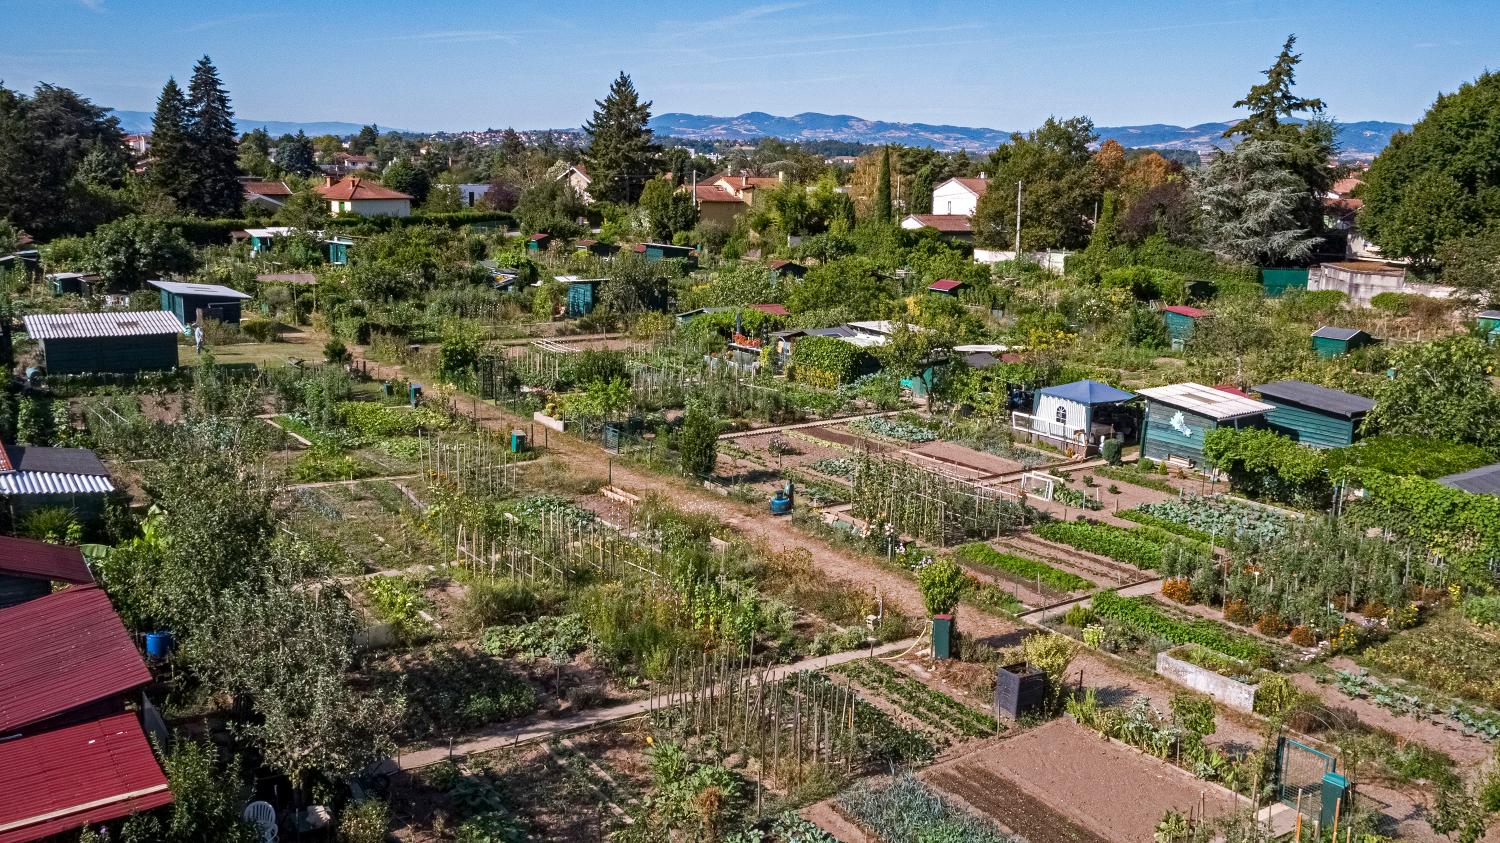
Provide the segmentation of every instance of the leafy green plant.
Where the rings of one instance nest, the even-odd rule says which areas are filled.
[[[1158,543],[1133,535],[1133,531],[1106,525],[1081,522],[1049,522],[1036,528],[1035,533],[1039,537],[1095,553],[1148,570],[1161,568],[1165,547]]]
[[[850,423],[851,428],[864,431],[875,435],[911,443],[923,443],[937,440],[939,436],[934,430],[918,422],[909,415],[892,419],[878,416],[859,420]]]
[[[951,560],[945,558],[934,561],[921,570],[918,575],[918,582],[928,614],[942,614],[951,612],[957,605],[970,584],[969,578],[958,565]]]
[[[888,843],[928,843],[932,841],[965,841],[969,843],[1012,843],[1013,839],[1001,833],[996,827],[954,805],[920,780],[909,774],[903,774],[887,784],[860,783],[838,799],[839,807],[877,838]]]
[[[961,559],[1000,570],[1015,575],[1025,582],[1032,582],[1039,579],[1042,583],[1060,591],[1070,592],[1091,590],[1097,585],[1090,580],[1039,561],[1007,553],[1002,553],[984,543],[976,542],[958,547],[957,554]]]
[[[545,616],[521,625],[492,627],[485,631],[480,643],[481,650],[493,654],[531,660],[544,658],[559,664],[571,661],[572,656],[586,649],[592,641],[590,635],[580,616],[571,614],[560,616]]]
[[[1127,598],[1110,591],[1103,591],[1093,595],[1092,608],[1098,615],[1121,622],[1175,644],[1197,644],[1212,650],[1258,665],[1271,661],[1271,654],[1261,645],[1247,636],[1235,634],[1215,622],[1205,619],[1182,620],[1172,617],[1140,598]]]

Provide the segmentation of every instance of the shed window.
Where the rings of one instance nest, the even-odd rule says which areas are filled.
[[[1055,416],[1056,422],[1060,424],[1066,424],[1068,420],[1068,413],[1065,405],[1058,405]]]

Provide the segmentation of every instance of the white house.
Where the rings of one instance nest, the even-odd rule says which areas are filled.
[[[985,193],[987,186],[987,177],[982,174],[979,178],[965,177],[958,177],[950,179],[937,186],[933,192],[932,215],[973,217],[979,200]]]
[[[565,180],[580,196],[587,205],[593,201],[589,191],[592,180],[584,164],[570,166],[557,177],[561,180]]]
[[[459,199],[463,207],[471,208],[482,202],[489,190],[489,184],[483,183],[461,183],[459,187]]]
[[[335,216],[342,214],[352,214],[360,216],[390,216],[405,217],[410,215],[412,198],[408,195],[351,175],[336,183],[330,177],[318,190],[321,196],[330,203],[330,213]]]

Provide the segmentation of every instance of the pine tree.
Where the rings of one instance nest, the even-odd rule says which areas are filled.
[[[188,132],[188,105],[183,92],[173,78],[169,78],[158,98],[152,126],[150,154],[151,162],[147,171],[148,181],[155,189],[181,207],[187,202],[194,171]]]
[[[238,140],[230,100],[209,57],[205,55],[196,65],[188,90],[188,135],[194,163],[192,190],[188,203],[191,210],[207,216],[234,216],[239,212],[243,199],[243,189],[239,183]]]
[[[523,139],[513,128],[507,127],[503,132],[498,146],[503,156],[508,159],[517,158],[525,152],[525,145]]]
[[[278,162],[285,170],[305,177],[317,169],[314,147],[311,139],[307,137],[304,131],[300,130],[295,137],[281,145],[278,151]]]
[[[590,139],[585,157],[592,180],[590,192],[594,198],[618,202],[635,202],[652,173],[659,149],[648,126],[652,102],[641,102],[631,79],[622,71],[613,83],[605,99],[597,102],[593,116],[583,127]]]
[[[1245,107],[1250,111],[1247,117],[1224,132],[1224,138],[1239,135],[1260,139],[1270,139],[1283,134],[1281,120],[1302,112],[1309,112],[1315,115],[1321,114],[1326,108],[1323,100],[1317,98],[1305,99],[1291,93],[1295,83],[1295,69],[1302,55],[1291,52],[1297,40],[1295,34],[1288,36],[1280,53],[1272,66],[1265,71],[1266,81],[1252,87],[1246,97],[1234,103],[1235,108]]]
[[[351,141],[351,152],[358,154],[368,154],[378,144],[379,136],[378,126],[371,124],[362,127]]]
[[[879,222],[885,224],[892,222],[892,198],[890,150],[888,146],[883,149],[878,178],[874,209],[875,219]]]

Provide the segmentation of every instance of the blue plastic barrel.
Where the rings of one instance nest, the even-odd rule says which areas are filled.
[[[145,647],[147,656],[154,659],[165,659],[171,652],[174,643],[173,634],[169,631],[156,631],[145,635]]]
[[[417,406],[422,395],[422,385],[412,382],[409,386],[409,404],[414,407]]]
[[[513,429],[510,436],[510,450],[514,453],[519,453],[525,449],[526,437],[526,432],[522,429]]]
[[[781,515],[791,513],[793,503],[792,499],[778,490],[770,501],[770,512],[774,515]]]

